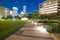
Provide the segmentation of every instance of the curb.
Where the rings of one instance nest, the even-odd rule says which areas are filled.
[[[51,33],[51,37],[55,40],[59,40],[59,39],[55,34]]]

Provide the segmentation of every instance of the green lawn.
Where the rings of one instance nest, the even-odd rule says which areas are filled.
[[[7,37],[15,32],[23,26],[24,26],[25,22],[21,21],[17,21],[7,20],[2,20],[4,21],[0,20],[0,40],[3,40]]]

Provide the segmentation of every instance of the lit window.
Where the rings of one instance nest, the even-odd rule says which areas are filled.
[[[51,2],[48,3],[51,4]]]
[[[46,5],[47,5],[47,3],[43,4]]]

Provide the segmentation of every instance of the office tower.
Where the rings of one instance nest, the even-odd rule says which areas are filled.
[[[13,7],[12,16],[17,16],[18,14],[18,8],[17,7]]]
[[[26,14],[26,6],[23,6],[23,13]]]

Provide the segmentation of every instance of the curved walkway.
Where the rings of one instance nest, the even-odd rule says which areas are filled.
[[[26,22],[28,23],[23,26],[25,27],[23,27],[17,31],[17,32],[5,39],[6,40],[53,40],[49,34],[47,33],[43,33],[39,31],[38,31],[35,29],[33,28],[38,27],[30,22]],[[41,25],[41,24],[40,23],[40,25]]]

